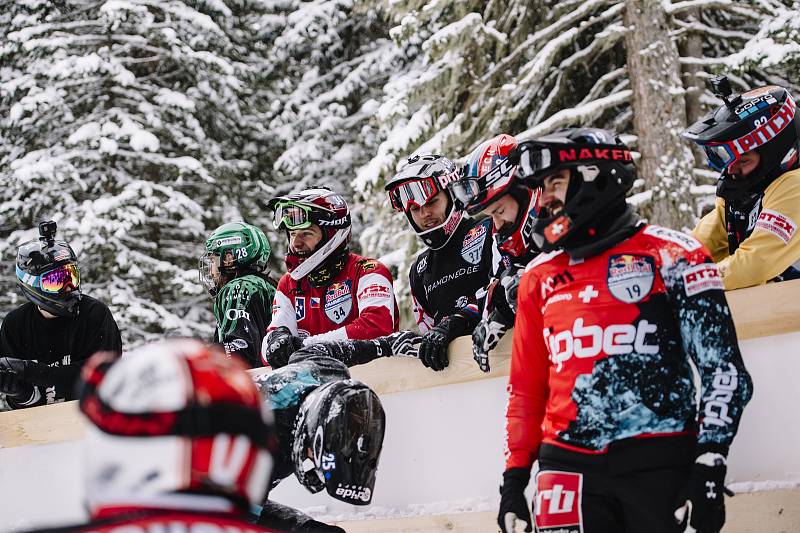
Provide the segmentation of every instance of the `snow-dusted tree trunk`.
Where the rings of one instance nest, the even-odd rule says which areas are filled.
[[[638,173],[652,193],[650,200],[639,205],[640,213],[654,223],[676,228],[691,227],[693,223],[690,194],[694,161],[689,147],[678,136],[686,125],[686,111],[683,85],[680,78],[680,64],[678,51],[671,39],[665,11],[660,0],[626,0],[625,23],[628,73],[632,90],[633,122],[641,158],[638,164]]]

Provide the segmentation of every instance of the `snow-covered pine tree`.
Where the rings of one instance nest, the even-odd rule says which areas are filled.
[[[252,54],[248,28],[224,2],[139,0],[106,2],[76,1],[31,1],[6,4],[0,18],[0,106],[2,147],[0,154],[0,202],[1,254],[7,268],[20,241],[34,237],[36,221],[52,217],[60,223],[60,235],[69,239],[79,254],[85,289],[111,306],[128,347],[165,333],[209,335],[213,325],[209,302],[197,282],[197,259],[206,233],[220,222],[222,213],[239,213],[229,185],[255,168],[261,155],[253,120],[242,103],[254,74],[262,70],[265,59]],[[4,309],[14,303],[12,268],[2,274]],[[259,2],[231,2],[233,6],[251,17]]]
[[[480,141],[504,132],[529,137],[571,124],[591,123],[624,130],[630,121],[630,114],[623,111],[630,96],[625,75],[620,4],[606,1],[530,2],[512,0],[501,5],[494,2],[439,2],[394,4],[392,38],[403,53],[404,67],[385,85],[383,102],[375,114],[382,140],[372,160],[359,170],[356,185],[375,225],[360,236],[364,247],[384,254],[398,250],[403,291],[401,298],[407,299],[407,267],[418,245],[403,216],[391,214],[382,188],[385,181],[411,153],[441,153],[453,159],[464,157]]]
[[[381,5],[347,0],[305,1],[293,0],[276,4],[260,25],[260,37],[265,43],[269,66],[254,94],[254,105],[261,113],[261,119],[275,148],[269,167],[262,170],[273,195],[284,194],[317,184],[326,185],[352,199],[351,182],[357,169],[374,155],[377,133],[370,121],[383,94],[382,87],[397,68],[398,52],[388,37],[389,26]],[[284,235],[275,233],[270,225],[266,230],[281,251],[285,250]],[[358,206],[351,201],[351,209],[354,213],[354,233],[359,233],[361,226]]]

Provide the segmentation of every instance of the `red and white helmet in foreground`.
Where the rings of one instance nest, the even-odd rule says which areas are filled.
[[[242,509],[248,509],[251,503],[261,503],[271,474],[275,439],[272,416],[242,363],[217,349],[192,340],[174,339],[145,346],[121,358],[109,353],[96,354],[83,368],[80,409],[89,420],[86,442],[86,494],[90,512],[109,507],[155,504],[166,494],[183,493],[223,496]]]

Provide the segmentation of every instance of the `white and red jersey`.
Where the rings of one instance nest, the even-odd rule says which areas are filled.
[[[293,334],[304,338],[305,344],[335,340],[371,340],[397,331],[399,326],[399,313],[392,285],[393,279],[388,269],[379,261],[362,257],[351,253],[343,269],[325,287],[312,287],[306,277],[296,281],[286,274],[279,281],[272,308],[272,319],[266,331],[286,326]]]
[[[564,251],[543,255],[534,260],[520,281],[511,363],[507,415],[507,468],[531,467],[543,444],[586,454],[603,454],[610,444],[623,439],[697,434],[697,443],[718,445],[726,450],[736,433],[742,411],[751,394],[752,384],[743,363],[718,269],[701,243],[684,233],[656,226],[642,224],[631,237],[594,256],[573,261]],[[701,398],[698,413],[690,360],[698,369],[701,379]]]

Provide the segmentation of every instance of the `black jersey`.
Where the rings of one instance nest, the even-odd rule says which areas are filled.
[[[412,265],[409,274],[409,278],[414,308],[414,316],[420,330],[423,334],[444,318],[458,312],[477,321],[479,314],[476,298],[476,293],[488,284],[492,271],[492,224],[490,219],[484,219],[477,222],[465,218],[445,246],[437,250],[429,249],[420,254]]]
[[[36,361],[42,365],[33,384],[38,386],[39,399],[25,407],[76,399],[74,385],[84,363],[92,354],[101,350],[122,352],[122,344],[120,332],[110,311],[104,303],[84,294],[79,305],[79,314],[75,317],[63,317],[45,318],[34,304],[29,302],[9,312],[0,326],[0,356]],[[18,407],[12,402],[8,403],[13,407]]]

